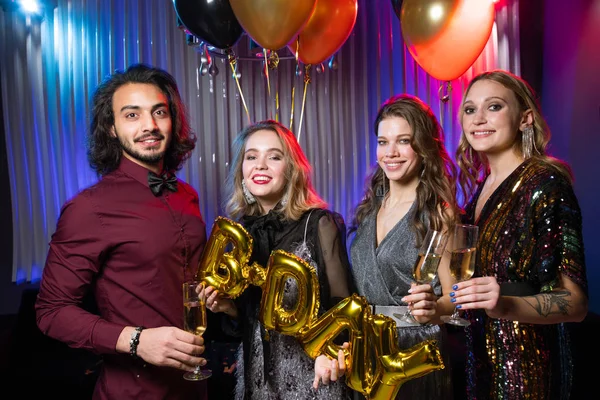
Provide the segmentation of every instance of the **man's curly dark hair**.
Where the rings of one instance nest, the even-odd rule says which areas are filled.
[[[133,83],[150,84],[158,87],[160,91],[166,95],[172,122],[172,140],[165,153],[164,160],[164,170],[169,171],[175,171],[181,168],[185,160],[189,158],[195,146],[196,136],[191,130],[186,110],[181,98],[175,79],[167,72],[161,69],[142,64],[133,64],[124,71],[117,71],[99,85],[92,98],[92,112],[90,130],[88,134],[88,149],[87,154],[90,165],[99,175],[104,175],[116,169],[120,162],[122,154],[122,148],[117,137],[111,136],[111,129],[114,125],[113,96],[116,90],[126,84]]]

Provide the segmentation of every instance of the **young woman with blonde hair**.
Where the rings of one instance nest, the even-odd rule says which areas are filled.
[[[320,285],[321,314],[352,293],[345,242],[346,228],[342,216],[326,209],[326,203],[319,197],[311,183],[311,166],[292,132],[278,122],[264,121],[252,125],[240,132],[233,145],[233,159],[227,184],[226,207],[227,215],[241,222],[255,240],[251,261],[266,266],[271,252],[280,249],[297,255],[316,268]],[[235,321],[242,335],[243,351],[239,354],[236,391],[236,399],[345,399],[350,392],[344,381],[315,391],[312,387],[313,360],[309,358],[296,338],[271,331],[267,334],[259,319],[261,288],[251,286],[235,302],[222,296],[213,287],[208,287],[200,293],[206,300],[206,306],[214,312],[225,312]],[[288,279],[283,306],[294,306],[298,293],[296,280]]]
[[[483,73],[475,77],[467,87],[460,113],[463,132],[457,154],[460,171],[459,180],[467,201],[465,221],[479,226],[479,241],[477,247],[474,278],[456,284],[450,294],[453,301],[472,322],[467,328],[467,389],[469,398],[504,399],[568,399],[571,387],[572,363],[569,335],[564,323],[583,320],[587,312],[587,284],[583,245],[581,212],[572,185],[572,175],[567,164],[546,154],[550,133],[532,90],[525,81],[509,72],[497,70]]]

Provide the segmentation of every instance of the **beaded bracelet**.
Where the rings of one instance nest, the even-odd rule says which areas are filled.
[[[130,354],[134,359],[138,359],[137,352],[137,347],[139,343],[139,338],[141,333],[145,328],[141,326],[139,326],[135,328],[135,329],[132,333],[130,343]]]

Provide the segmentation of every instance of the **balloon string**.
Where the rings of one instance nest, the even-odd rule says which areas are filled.
[[[291,106],[290,119],[289,128],[292,129],[293,125],[294,114],[295,96],[295,87],[296,83],[294,81],[292,88],[291,95],[292,97],[291,102]]]
[[[270,82],[269,69],[267,57],[268,50],[265,48],[263,48],[264,62],[264,71],[267,83],[268,95],[269,100],[271,97],[271,91]]]
[[[232,74],[236,82],[239,94],[248,119],[248,123],[251,123],[251,120],[249,112],[239,81],[237,73],[235,66],[237,62],[236,57],[232,54],[234,53],[229,53],[228,56],[229,62],[232,72]]]
[[[304,89],[300,118],[298,132],[297,140],[299,143],[301,133],[303,117],[304,113],[306,98],[308,84],[309,84],[311,80],[310,77],[310,70],[311,66],[312,65],[309,64],[305,65],[304,85]]]
[[[452,85],[450,81],[446,81],[439,86],[438,92],[438,96],[440,100],[440,125],[444,131],[444,117],[445,113],[452,90]]]
[[[279,101],[279,86],[278,71],[276,71],[275,80],[275,119],[278,123],[279,121],[279,116],[280,112],[279,107],[280,106]]]
[[[294,111],[295,103],[295,91],[297,79],[293,79],[292,87],[291,100],[290,122],[289,127],[290,130],[293,130]],[[299,46],[299,34],[298,37],[296,41],[296,49],[294,53],[295,58],[296,62],[296,76],[299,76],[300,67],[300,63],[298,58],[299,56],[298,52]]]
[[[279,100],[278,67],[280,59],[276,51],[270,51],[268,59],[268,68],[273,70],[275,73],[274,77],[275,81],[275,96],[272,100],[274,103],[275,115],[274,119],[279,123]]]

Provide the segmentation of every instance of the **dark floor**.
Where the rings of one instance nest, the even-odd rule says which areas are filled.
[[[0,316],[0,379],[5,382],[4,388],[9,387],[19,394],[13,398],[24,399],[38,399],[42,396],[47,397],[57,397],[63,399],[88,399],[95,383],[99,358],[83,350],[72,349],[64,344],[43,335],[36,326],[33,307],[37,291],[27,291],[23,296],[19,312],[16,316]]]
[[[4,383],[3,388],[9,387],[19,394],[14,399],[23,399],[58,398],[66,400],[90,400],[101,363],[101,359],[87,351],[70,348],[64,344],[42,334],[35,324],[34,306],[37,290],[24,291],[18,315],[0,316],[0,382]],[[209,399],[214,400],[231,400],[235,381],[233,373],[234,353],[238,345],[234,343],[218,342],[208,339],[206,357],[209,361],[209,366],[213,371],[213,376],[209,381]],[[214,322],[214,326],[221,325]],[[1,393],[0,398],[5,399]]]
[[[19,394],[18,399],[58,398],[83,400],[90,399],[96,379],[100,359],[88,352],[70,348],[59,342],[45,336],[37,329],[33,312],[33,304],[36,292],[23,294],[21,309],[18,315],[0,316],[0,382],[4,383],[3,388],[10,387]],[[595,339],[600,333],[600,315],[590,312],[585,320],[578,324],[570,324],[574,349],[575,372],[573,378],[572,400],[586,400],[594,397],[595,389],[596,369],[587,366],[595,366],[600,359],[600,347]],[[207,358],[221,361],[211,365],[214,375],[209,381],[210,400],[229,400],[234,386],[234,377],[227,368],[232,364],[236,345],[222,342],[207,341]],[[460,330],[454,330],[450,338],[450,344],[454,351],[454,363],[453,370],[456,374],[454,379],[457,391],[455,400],[463,400],[464,396],[464,378],[461,373],[464,336]]]
[[[9,344],[11,340],[13,328],[16,320],[16,315],[2,315],[0,318],[0,377],[6,376],[7,371],[8,367],[9,351]]]

